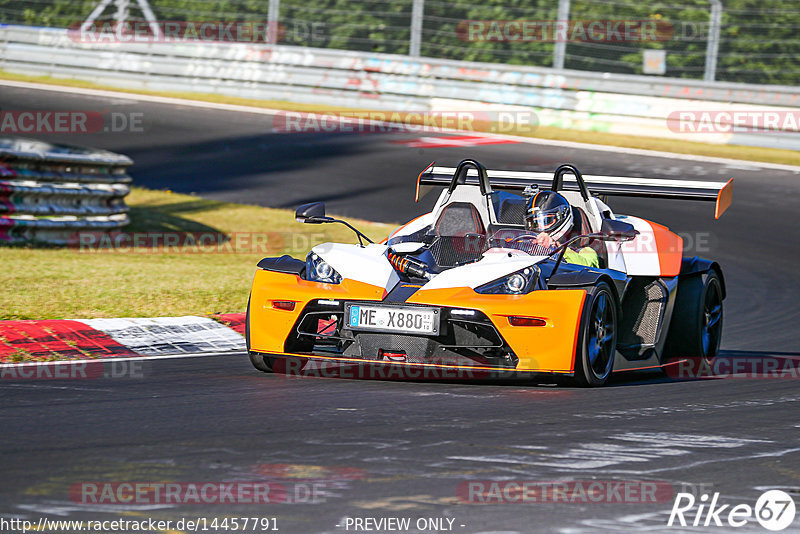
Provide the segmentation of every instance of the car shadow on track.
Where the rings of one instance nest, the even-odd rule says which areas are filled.
[[[498,377],[484,371],[478,372],[466,370],[406,371],[400,366],[383,367],[365,364],[359,365],[330,365],[300,369],[277,366],[272,376],[278,379],[322,379],[393,382],[401,383],[448,385],[479,386],[525,387],[547,389],[583,389],[572,385],[569,379],[563,378],[557,379],[544,375],[532,378]],[[616,374],[609,380],[608,387],[616,387],[628,385],[640,385],[650,383],[666,383],[675,381],[659,369],[653,370],[643,371],[628,371]]]
[[[717,357],[710,361],[698,358],[691,358],[670,362],[661,369],[637,371],[623,371],[613,376],[609,386],[638,385],[650,383],[661,383],[729,379],[800,379],[800,352],[723,350]]]
[[[638,386],[726,379],[781,379],[800,378],[800,352],[746,351],[730,351],[724,351],[710,362],[698,359],[686,359],[674,361],[661,368],[651,368],[643,370],[620,371],[612,375],[606,387]],[[542,376],[533,378],[498,377],[486,372],[440,370],[436,372],[416,370],[412,372],[402,366],[340,365],[325,364],[321,365],[277,367],[275,378],[318,378],[378,381],[495,386],[530,387],[574,389],[568,380]]]

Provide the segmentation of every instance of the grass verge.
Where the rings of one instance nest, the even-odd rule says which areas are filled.
[[[261,258],[285,253],[303,257],[312,246],[326,241],[355,242],[354,234],[342,225],[305,225],[295,222],[292,211],[218,202],[188,195],[134,188],[127,200],[131,208],[131,225],[125,229],[126,235],[157,237],[163,243],[165,236],[178,236],[178,247],[127,246],[133,241],[117,241],[123,246],[108,249],[84,248],[0,247],[0,261],[3,267],[0,277],[0,319],[39,319],[170,316],[244,312],[255,265]],[[354,220],[353,224],[374,240],[383,239],[395,226]]]
[[[526,137],[649,150],[734,159],[739,160],[783,164],[800,166],[800,153],[792,150],[715,144],[683,140],[615,134],[603,132],[566,129],[542,126],[531,132],[523,132],[516,134]],[[344,108],[270,100],[255,100],[221,95],[186,92],[164,92],[122,88],[78,80],[64,79],[42,76],[21,75],[0,71],[0,79],[31,82],[65,86],[108,90],[237,105],[306,112],[361,111]]]

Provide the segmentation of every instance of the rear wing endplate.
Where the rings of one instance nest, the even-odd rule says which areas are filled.
[[[705,201],[715,202],[715,218],[719,218],[732,203],[732,192],[733,178],[727,182],[715,182],[646,178],[582,175],[571,165],[560,166],[555,174],[538,172],[495,170],[487,170],[489,184],[493,190],[522,191],[527,187],[533,185],[543,189],[574,191],[583,193],[587,190],[594,196],[621,196]],[[457,168],[437,167],[431,164],[418,176],[416,201],[419,199],[421,187],[450,187]],[[459,182],[468,185],[481,185],[477,169],[469,168]],[[584,181],[585,190],[579,181]]]

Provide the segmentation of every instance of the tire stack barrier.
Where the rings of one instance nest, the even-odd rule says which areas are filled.
[[[130,192],[131,177],[126,172],[132,161],[129,157],[106,151],[59,145],[23,138],[0,137],[0,243],[12,244],[23,243],[41,243],[64,245],[72,243],[79,231],[104,232],[120,229],[129,223],[124,197]]]

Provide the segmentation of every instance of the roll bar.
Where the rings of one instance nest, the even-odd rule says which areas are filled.
[[[465,159],[460,162],[456,168],[448,188],[448,193],[452,193],[458,185],[466,183],[467,175],[469,168],[473,168],[477,171],[480,190],[482,195],[486,196],[492,193],[492,189],[486,167],[474,159]]]
[[[563,184],[563,179],[564,175],[570,173],[574,175],[579,186],[580,193],[584,201],[588,201],[590,197],[590,193],[581,173],[573,164],[562,164],[556,169],[551,187],[552,191],[558,192],[562,190]]]

